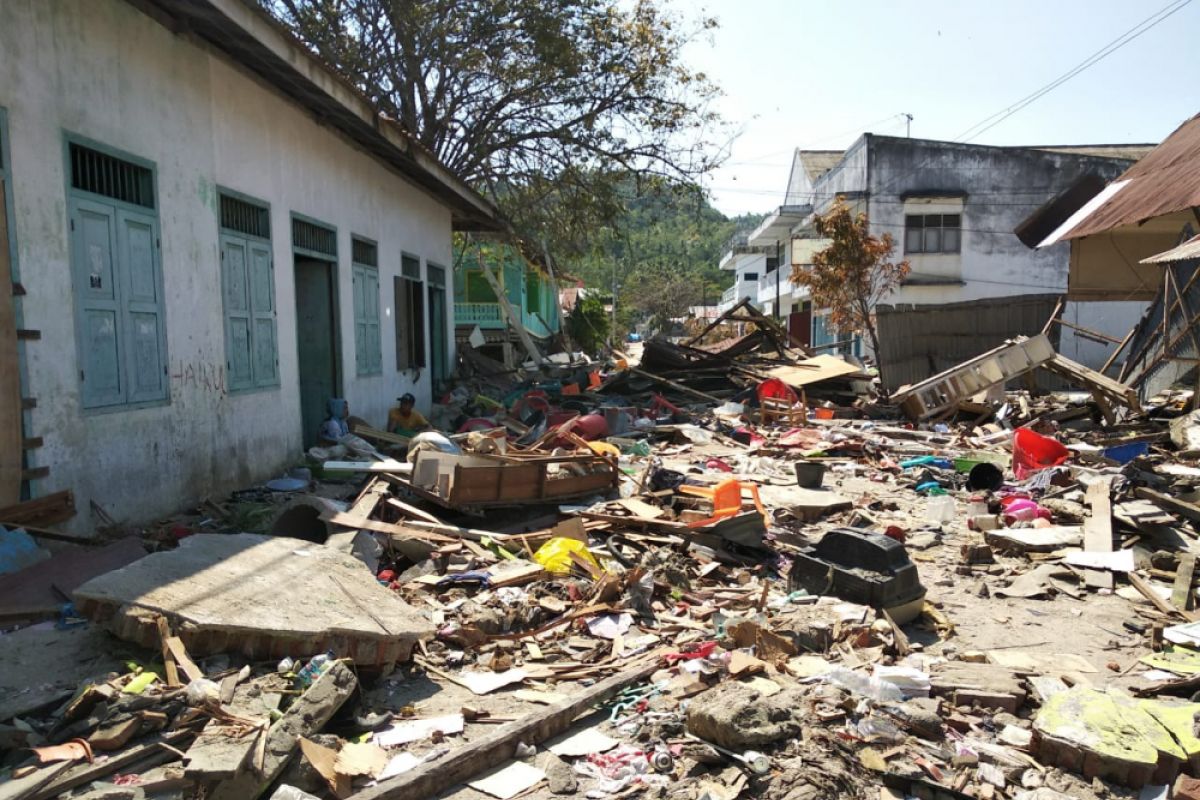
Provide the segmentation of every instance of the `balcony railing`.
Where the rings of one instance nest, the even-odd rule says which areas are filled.
[[[455,323],[460,325],[471,324],[476,324],[483,328],[503,328],[504,324],[499,304],[495,303],[477,303],[455,302],[454,307],[454,313]]]

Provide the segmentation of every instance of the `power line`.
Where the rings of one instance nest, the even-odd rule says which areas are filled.
[[[1105,58],[1167,19],[1189,4],[1192,0],[1175,0],[1140,22],[1086,58],[1081,62],[1049,83],[1011,105],[975,124],[956,137],[956,141],[970,141],[1034,102],[1038,99]]]

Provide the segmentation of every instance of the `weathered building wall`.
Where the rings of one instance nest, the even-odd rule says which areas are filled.
[[[0,107],[8,110],[17,257],[25,290],[25,327],[41,330],[42,338],[27,348],[30,390],[39,403],[32,416],[33,433],[46,438],[35,463],[50,466],[50,477],[36,486],[39,493],[70,487],[82,512],[75,526],[88,529],[87,502],[94,499],[117,518],[141,520],[174,510],[183,503],[267,477],[301,457],[296,316],[290,214],[296,212],[337,227],[339,261],[336,272],[342,386],[354,413],[382,425],[386,408],[400,392],[415,390],[423,403],[430,395],[429,375],[396,371],[392,278],[399,273],[401,251],[420,256],[423,277],[430,262],[451,267],[451,212],[222,58],[166,29],[120,0],[8,0],[0,27]],[[82,407],[73,305],[64,143],[65,131],[155,163],[170,382],[169,401],[148,407],[86,412]],[[218,185],[270,203],[280,386],[270,389],[232,395],[227,387],[217,208]],[[363,378],[356,376],[350,234],[378,241],[383,375]],[[446,320],[452,319],[451,290],[447,290]]]
[[[1129,161],[1023,148],[991,147],[868,135],[859,139],[847,152],[845,161],[816,182],[814,211],[822,214],[840,193],[851,199],[856,210],[867,211],[874,234],[890,233],[896,242],[895,259],[909,259],[913,271],[908,282],[885,301],[892,306],[933,306],[991,298],[1067,292],[1070,248],[1066,242],[1042,249],[1029,249],[1018,239],[1013,230],[1048,200],[1089,172],[1111,181],[1129,165]],[[960,252],[952,254],[905,254],[905,214],[961,213]],[[1063,318],[1118,339],[1124,337],[1145,307],[1145,302],[1069,303]],[[1064,328],[1059,346],[1065,355],[1095,368],[1103,364],[1111,350]],[[1009,335],[1038,333],[1046,319],[1031,330],[1013,327]]]

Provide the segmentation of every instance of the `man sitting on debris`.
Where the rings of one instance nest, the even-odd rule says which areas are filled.
[[[421,431],[427,430],[432,427],[426,418],[414,408],[415,398],[410,392],[398,398],[399,407],[391,409],[388,414],[387,428],[389,432],[411,438]]]
[[[337,398],[330,398],[328,402],[329,415],[322,423],[319,437],[323,445],[335,444],[343,437],[350,433],[348,422],[349,411],[348,400]]]

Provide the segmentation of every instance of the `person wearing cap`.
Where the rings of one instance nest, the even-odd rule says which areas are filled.
[[[389,410],[387,427],[389,432],[404,436],[411,437],[422,431],[429,429],[431,425],[423,415],[414,408],[415,398],[412,394],[406,393],[398,399],[399,407]]]

